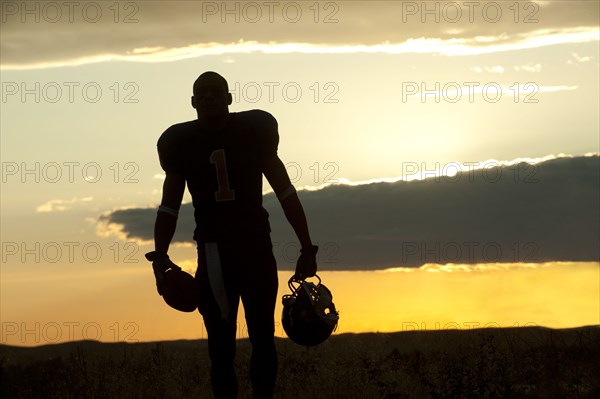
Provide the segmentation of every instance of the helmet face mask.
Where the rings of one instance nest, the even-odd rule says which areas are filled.
[[[282,300],[283,304],[282,323],[288,337],[297,344],[305,346],[314,346],[323,342],[335,331],[339,319],[339,315],[332,301],[332,295],[329,289],[321,283],[320,277],[316,276],[319,280],[317,284],[298,279],[293,276],[289,280],[288,285],[293,294],[284,295]]]

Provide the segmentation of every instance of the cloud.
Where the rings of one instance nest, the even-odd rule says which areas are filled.
[[[526,270],[546,268],[561,266],[572,266],[573,262],[544,262],[542,263],[494,263],[472,264],[426,264],[418,268],[411,268],[401,267],[384,269],[383,272],[387,273],[404,272],[424,271],[432,273],[441,273],[439,272],[450,273],[465,272],[465,273],[498,271],[517,270]],[[585,265],[585,262],[578,262],[577,265]],[[593,268],[594,262],[589,263]]]
[[[93,197],[89,197],[79,198],[75,197],[69,200],[53,199],[48,201],[43,204],[36,207],[36,212],[40,213],[61,212],[66,210],[71,209],[72,205],[83,202],[91,202],[93,199]]]
[[[593,58],[589,56],[580,56],[576,53],[572,53],[573,58],[578,62],[581,63],[587,62],[591,60]]]
[[[498,65],[496,66],[491,66],[493,67],[486,66],[482,67],[476,66],[471,68],[471,72],[472,71],[476,73],[481,73],[485,71],[485,72],[495,74],[501,74],[505,71],[504,67]]]
[[[530,63],[525,65],[515,66],[514,69],[516,71],[534,72],[536,73],[541,71],[541,64],[534,64]]]
[[[600,236],[599,223],[600,157],[596,154],[592,156],[556,158],[534,164],[527,163],[489,164],[480,170],[475,168],[448,176],[435,176],[422,180],[368,183],[359,185],[335,184],[315,191],[300,191],[299,195],[307,215],[312,237],[320,246],[319,261],[321,270],[372,270],[399,267],[417,267],[427,264],[535,263],[559,261],[598,261]],[[293,269],[298,249],[297,240],[273,194],[264,195],[264,206],[270,214],[274,252],[281,269]],[[118,226],[127,239],[151,241],[156,208],[139,208],[114,211],[106,214],[101,222]],[[174,242],[191,242],[194,226],[192,205],[187,203],[181,210]]]
[[[187,1],[118,3],[118,11],[111,2],[93,2],[100,10],[79,6],[69,9],[68,2],[52,2],[53,7],[38,1],[2,2],[2,33],[0,40],[3,69],[25,69],[115,60],[161,62],[213,54],[229,55],[249,52],[282,53],[298,52],[309,53],[387,52],[395,54],[411,52],[451,55],[469,55],[529,48],[565,43],[598,41],[598,3],[589,1],[569,2],[528,3],[516,9],[512,2],[409,2],[363,1],[318,3],[317,7],[311,2],[191,2]],[[433,13],[425,8],[435,7]]]
[[[571,65],[585,63],[589,61],[594,57],[586,56],[580,56],[576,53],[571,53],[572,59],[567,60],[567,64]]]

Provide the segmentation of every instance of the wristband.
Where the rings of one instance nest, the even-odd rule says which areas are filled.
[[[172,216],[176,218],[178,218],[178,215],[179,211],[169,207],[162,205],[160,205],[158,209],[158,212],[162,212]]]
[[[295,193],[296,193],[296,191],[293,185],[290,185],[290,186],[277,195],[279,202],[282,202],[288,197]]]

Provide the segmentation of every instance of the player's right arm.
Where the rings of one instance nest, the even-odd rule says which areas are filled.
[[[178,214],[181,205],[185,187],[185,178],[179,174],[167,173],[163,186],[162,200],[157,213],[154,230],[155,252],[163,254],[167,254],[170,243],[174,235],[176,227]]]
[[[157,147],[160,164],[166,175],[163,186],[162,197],[161,203],[158,209],[154,230],[155,253],[166,255],[170,244],[175,232],[178,214],[181,205],[186,183],[181,161],[183,157],[182,151],[185,147],[182,138],[186,132],[181,125],[173,125],[162,134],[157,143]]]
[[[178,215],[185,189],[186,181],[182,171],[180,160],[182,156],[181,152],[180,131],[172,126],[161,135],[157,144],[160,164],[166,175],[163,187],[161,204],[158,209],[154,229],[155,250],[146,254],[146,259],[152,262],[158,293],[162,295],[165,287],[165,274],[168,269],[181,269],[170,260],[167,253],[176,228]]]
[[[177,221],[177,217],[182,200],[185,187],[185,178],[180,175],[167,172],[163,187],[162,200],[158,210],[154,228],[155,251],[147,253],[146,257],[152,264],[156,281],[157,290],[160,295],[163,295],[165,287],[165,272],[169,269],[180,269],[180,267],[173,263],[169,258],[167,254],[169,246],[175,232]]]

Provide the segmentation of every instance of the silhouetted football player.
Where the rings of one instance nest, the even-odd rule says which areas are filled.
[[[295,274],[301,278],[315,276],[317,246],[312,245],[303,208],[282,162],[277,155],[279,137],[276,118],[260,109],[230,114],[228,107],[233,101],[226,80],[216,72],[205,72],[194,82],[191,102],[197,113],[198,119],[170,126],[157,141],[160,164],[166,173],[161,204],[158,210],[155,226],[155,251],[150,257],[159,269],[167,269],[173,266],[167,254],[176,226],[177,218],[186,183],[193,200],[196,227],[194,234],[198,250],[198,266],[196,278],[200,287],[198,308],[203,317],[207,329],[213,391],[217,398],[237,397],[237,382],[234,367],[237,310],[240,298],[243,302],[252,352],[250,372],[255,399],[272,397],[277,371],[277,357],[274,342],[274,313],[278,284],[276,263],[272,251],[268,214],[262,206],[262,175],[264,174],[278,198],[288,220],[296,233],[302,247]]]

